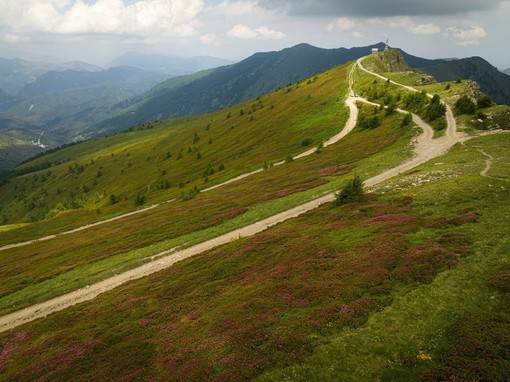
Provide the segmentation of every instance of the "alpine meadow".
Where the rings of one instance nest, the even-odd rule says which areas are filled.
[[[510,380],[510,140],[510,77],[477,59],[425,60],[382,43],[352,50],[320,50],[305,44],[279,52],[258,54],[243,62],[212,69],[201,65],[194,73],[164,81],[154,72],[128,71],[132,92],[119,104],[115,95],[95,85],[87,91],[87,112],[63,114],[53,130],[54,146],[28,159],[12,156],[0,179],[0,381],[505,381]],[[36,98],[28,98],[9,107],[9,123],[42,124],[41,120],[27,120],[16,114]],[[6,134],[0,144],[20,154]],[[52,89],[51,96],[39,98],[52,102],[63,95]],[[57,76],[60,85],[66,76],[88,77],[74,72]],[[46,76],[30,86],[38,92]],[[105,76],[96,68],[90,78]],[[81,140],[68,140],[75,133],[83,136]],[[97,99],[97,91],[109,98]]]

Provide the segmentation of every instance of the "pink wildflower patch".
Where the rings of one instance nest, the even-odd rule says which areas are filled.
[[[369,226],[387,223],[397,223],[404,222],[409,220],[413,217],[409,215],[380,215],[366,220],[366,224]]]
[[[32,375],[34,380],[43,381],[55,380],[55,376],[71,367],[74,362],[82,358],[86,352],[101,341],[96,340],[92,340],[90,341],[86,341],[82,343],[78,342],[74,342],[70,344],[62,350],[53,355],[50,356],[40,363],[36,363],[30,366],[25,370],[22,371],[22,375]]]
[[[21,333],[17,333],[13,338],[9,339],[2,343],[0,354],[0,371],[5,369],[6,365],[6,361],[8,360],[10,354],[17,350],[26,339],[26,335]]]
[[[310,303],[309,302],[307,299],[296,299],[291,301],[290,301],[289,305],[294,308],[299,307],[308,307]]]
[[[462,225],[468,223],[475,223],[477,220],[477,215],[474,213],[468,213],[470,214],[461,215],[455,218],[454,220],[454,224],[458,225]]]
[[[282,190],[272,195],[272,198],[278,198],[283,197],[288,195],[293,191],[289,190]]]

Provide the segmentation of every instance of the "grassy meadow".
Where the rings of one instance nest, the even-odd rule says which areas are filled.
[[[91,378],[125,380],[214,380],[237,381],[256,379],[267,381],[296,380],[417,381],[457,379],[505,381],[510,374],[505,340],[509,321],[508,300],[508,208],[510,175],[506,162],[510,147],[510,135],[495,135],[475,139],[454,148],[452,152],[395,179],[390,188],[380,185],[364,202],[335,207],[330,204],[274,227],[252,238],[244,238],[180,263],[145,279],[129,283],[95,299],[0,335],[3,350],[0,365],[3,380],[87,380]],[[486,178],[478,174],[485,166],[485,157],[479,150],[494,156],[494,162]]]
[[[16,177],[0,188],[0,223],[11,224],[40,221],[54,218],[60,220],[58,215],[66,211],[74,217],[61,219],[63,227],[69,219],[79,225],[85,220],[97,220],[147,204],[168,200],[188,193],[195,185],[200,189],[216,184],[243,173],[262,168],[263,164],[283,160],[290,155],[295,155],[317,145],[341,130],[348,116],[348,110],[343,103],[347,89],[347,64],[298,83],[292,84],[275,92],[211,114],[145,124],[128,132],[71,146],[19,166],[18,172],[30,172]]]
[[[250,237],[234,240],[139,280],[128,282],[98,297],[0,334],[0,382],[23,381],[157,380],[174,381],[510,381],[510,220],[510,133],[485,134],[455,145],[448,153],[367,190],[363,201],[338,206],[331,202]],[[118,135],[68,147],[21,166],[27,171],[50,166],[15,178],[0,188],[1,213],[6,224],[0,227],[0,245],[38,238],[164,201],[153,209],[53,239],[0,251],[0,316],[82,287],[145,263],[162,251],[189,246],[258,221],[343,187],[355,174],[367,179],[412,157],[412,140],[420,131],[392,108],[400,107],[426,116],[431,100],[355,70],[355,92],[389,107],[385,109],[360,103],[357,127],[341,141],[324,148],[318,144],[339,131],[349,116],[344,102],[349,64],[242,104],[208,115],[151,123]],[[466,90],[465,83],[427,85],[426,90],[447,98]],[[206,192],[192,192],[262,167],[265,171]],[[417,72],[391,73],[406,83],[416,80]],[[294,161],[292,156],[319,145],[317,153]],[[440,131],[441,117],[433,125]],[[281,167],[270,164],[286,159]]]
[[[376,129],[357,130],[336,144],[322,149],[319,153],[272,168],[242,180],[205,193],[199,193],[194,199],[164,204],[154,209],[110,223],[94,227],[58,238],[0,252],[0,312],[5,313],[81,287],[137,265],[163,250],[190,245],[257,221],[317,197],[324,192],[338,190],[349,172],[356,166],[364,176],[374,175],[399,162],[406,151],[409,156],[408,142],[413,133],[412,127],[401,127],[402,116],[398,114],[387,116],[381,113],[382,124]],[[18,233],[28,230],[30,226],[18,228]],[[370,154],[378,155],[375,164]]]

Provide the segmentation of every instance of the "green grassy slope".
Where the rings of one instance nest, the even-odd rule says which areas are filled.
[[[39,158],[21,167],[52,165],[41,171],[18,177],[0,189],[1,218],[5,224],[41,220],[63,210],[82,206],[90,212],[88,219],[92,219],[96,212],[107,215],[133,209],[136,194],[143,193],[148,204],[180,196],[195,185],[201,189],[242,173],[262,167],[263,163],[279,160],[304,151],[303,141],[315,145],[338,132],[347,118],[343,98],[346,91],[346,67],[343,66],[276,92],[213,114],[149,124],[138,130],[73,146]],[[206,179],[203,175],[208,168],[215,170]],[[111,194],[119,203],[112,205]]]
[[[491,335],[510,316],[504,302],[509,300],[504,281],[508,274],[508,210],[510,174],[506,165],[510,151],[510,135],[498,135],[475,139],[445,155],[379,188],[366,202],[338,207],[329,205],[280,225],[252,238],[241,239],[142,280],[127,284],[90,302],[53,314],[51,320],[41,320],[0,335],[4,351],[0,366],[3,380],[116,378],[131,380],[249,380],[258,376],[263,380],[298,380],[315,381],[430,380],[430,376],[475,379],[506,380],[510,372],[499,337]],[[487,178],[479,176],[486,159],[479,149],[493,156],[494,161]],[[454,347],[468,346],[475,333],[482,333],[466,359]],[[460,326],[463,338],[453,337],[451,332]]]
[[[243,180],[197,196],[192,200],[169,203],[140,214],[58,238],[0,252],[0,297],[0,312],[4,313],[88,284],[140,263],[147,257],[178,245],[189,245],[253,222],[301,203],[329,190],[335,190],[344,180],[344,175],[355,166],[362,170],[364,176],[373,175],[401,160],[402,150],[410,139],[411,127],[401,128],[401,115],[386,116],[381,115],[382,125],[375,129],[355,131],[338,143],[323,149],[321,153],[272,168]],[[0,233],[5,242],[47,234],[50,228],[43,222],[23,226]],[[383,153],[384,157],[373,163],[370,154],[379,155]],[[17,259],[16,263],[11,262],[13,257]]]
[[[509,380],[510,372],[507,335],[510,324],[509,258],[510,172],[510,135],[503,133],[475,138],[455,147],[448,153],[376,187],[363,202],[334,207],[331,203],[271,228],[251,238],[241,238],[177,264],[161,272],[121,286],[90,301],[0,334],[0,381],[63,380],[217,380],[234,381],[255,380],[351,381]],[[77,288],[142,263],[161,250],[194,244],[310,200],[327,191],[340,189],[354,172],[366,178],[404,161],[411,153],[409,142],[417,130],[402,124],[403,115],[360,105],[360,117],[377,119],[379,124],[360,123],[349,136],[313,155],[275,167],[185,201],[176,200],[140,214],[51,240],[0,252],[0,315]],[[162,200],[197,185],[209,185],[302,150],[297,119],[273,133],[279,144],[243,149],[247,155],[223,159],[241,143],[221,145],[232,121],[246,116],[261,120],[270,103],[261,97],[264,107],[250,114],[241,105],[213,117],[174,121],[95,142],[103,150],[99,159],[91,142],[52,154],[56,161],[79,152],[78,167],[62,164],[68,178],[81,179],[101,159],[105,173],[97,178],[99,185],[114,175],[110,171],[136,156],[136,177],[129,178],[138,185],[151,182],[151,173],[163,163],[185,161],[193,170],[185,187],[146,192],[150,202]],[[64,212],[49,220],[0,228],[0,242],[9,243],[53,233],[98,218],[95,203],[79,210]],[[181,126],[202,128],[195,144],[204,158],[220,158],[226,169],[212,174],[206,184],[193,148],[178,161],[174,158],[152,160],[167,153],[169,131],[174,139],[192,140],[197,129],[173,131]],[[311,120],[320,118],[305,106],[320,94],[307,92],[327,74],[266,97],[301,95],[287,109]],[[405,103],[406,92],[357,73],[357,90],[379,93],[373,99]],[[323,99],[316,107],[329,106],[330,125],[347,117],[339,111],[344,82],[325,104]],[[132,196],[113,205],[100,204],[100,218],[134,207]],[[225,121],[223,135],[211,137],[218,120]],[[16,181],[38,184],[31,174]],[[153,155],[154,138],[164,142]],[[283,110],[280,116],[266,121],[286,121]],[[123,190],[141,191],[125,183]],[[202,147],[204,137],[213,141]],[[324,81],[324,93],[332,81]],[[174,170],[171,165],[163,178]]]

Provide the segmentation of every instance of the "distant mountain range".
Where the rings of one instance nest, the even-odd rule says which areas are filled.
[[[369,54],[373,48],[383,49],[384,44],[380,43],[372,46],[350,48],[324,49],[305,44],[301,44],[276,52],[257,53],[239,63],[219,68],[191,82],[186,82],[180,86],[165,87],[160,85],[157,91],[153,90],[135,99],[126,110],[115,117],[101,122],[87,130],[90,135],[100,132],[106,134],[123,130],[130,126],[158,119],[164,119],[211,112],[272,91],[324,71],[330,68]],[[444,61],[424,59],[402,52],[409,65],[413,67],[437,64]],[[117,105],[116,110],[122,109]]]
[[[183,58],[162,55],[126,54],[111,62],[111,68],[106,69],[80,62],[60,64],[33,63],[17,59],[0,59],[0,111],[18,123],[19,129],[31,133],[19,136],[30,136],[32,140],[43,132],[43,143],[52,146],[78,140],[112,134],[149,121],[207,113],[262,95],[322,72],[330,68],[369,54],[373,48],[383,49],[384,43],[355,48],[322,49],[306,44],[301,44],[279,51],[257,53],[235,64],[230,64],[224,60],[208,57]],[[510,104],[510,78],[479,57],[464,59],[440,59],[432,60],[413,56],[399,49],[410,68],[418,68],[435,77],[439,81],[450,81],[458,78],[474,80],[479,83],[481,90],[492,97],[496,102]],[[192,73],[170,78],[170,73]],[[0,125],[8,123],[0,118]],[[224,65],[212,69],[213,65]],[[27,158],[22,155],[18,160]]]
[[[17,58],[12,59],[0,58],[0,89],[9,94],[15,95],[28,83],[35,80],[40,76],[50,71],[63,71],[67,70],[86,71],[97,71],[102,69],[100,67],[79,61],[75,61],[66,63],[60,63],[32,62]]]
[[[106,67],[113,67],[126,66],[135,67],[143,70],[155,72],[163,74],[167,76],[176,76],[185,75],[208,69],[232,64],[233,62],[228,60],[207,56],[201,56],[186,58],[170,55],[133,53],[131,52],[123,55],[110,62]]]
[[[180,58],[174,56],[127,54],[109,64],[116,66],[105,69],[82,62],[73,62],[58,64],[39,62],[32,62],[20,59],[0,59],[0,112],[4,113],[0,123],[3,134],[0,138],[0,147],[4,148],[11,145],[33,147],[33,141],[44,131],[42,143],[51,146],[81,139],[81,133],[92,125],[110,116],[112,105],[122,104],[173,76],[232,62],[211,57]],[[13,155],[25,160],[27,153],[34,151],[22,149],[0,154],[0,161],[6,162],[3,158]],[[183,83],[187,77],[180,77],[172,83],[176,86]],[[188,74],[193,79],[199,78]],[[165,83],[165,87],[172,86]],[[15,160],[8,162],[12,164]]]
[[[22,160],[42,152],[46,149],[37,144],[40,136],[40,129],[36,126],[22,120],[0,113],[0,171],[6,169],[12,168]]]
[[[468,79],[477,82],[482,92],[491,96],[494,101],[499,104],[505,104],[510,105],[510,76],[499,71],[487,61],[480,57],[471,57],[467,58],[449,61],[430,66],[420,67],[421,70],[433,76],[438,82],[451,81],[458,79]]]
[[[502,71],[502,72],[508,75],[510,75],[510,68],[508,68]]]
[[[35,80],[28,83],[22,88],[19,94],[20,98],[27,99],[50,93],[100,86],[108,83],[126,87],[135,92],[141,92],[146,90],[167,78],[166,76],[153,72],[145,71],[139,68],[127,67],[115,67],[106,70],[90,72],[86,71],[68,70],[59,72],[57,71],[50,71],[40,76]]]

